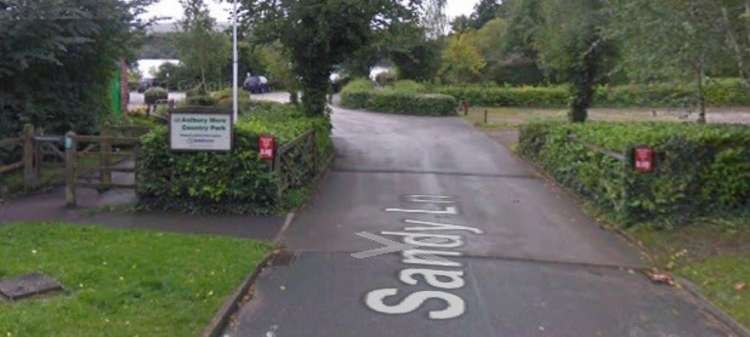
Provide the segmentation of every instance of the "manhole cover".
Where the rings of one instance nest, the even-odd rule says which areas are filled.
[[[16,278],[0,280],[0,295],[12,301],[34,296],[46,294],[52,292],[62,291],[63,289],[62,285],[54,279],[40,273],[35,273],[31,274],[25,275]]]

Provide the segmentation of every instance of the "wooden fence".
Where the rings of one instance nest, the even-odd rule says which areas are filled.
[[[594,152],[599,153],[612,159],[622,162],[626,162],[627,158],[625,154],[619,153],[605,148],[598,145],[586,143],[580,140],[576,135],[572,134],[568,136],[569,141],[570,140],[581,144],[588,149]]]
[[[22,148],[21,159],[17,162],[0,165],[0,174],[4,174],[23,169],[23,176],[24,186],[28,189],[34,188],[38,184],[41,164],[44,157],[51,152],[45,144],[51,143],[50,137],[35,135],[35,131],[33,126],[27,124],[24,127],[20,136],[16,138],[9,138],[0,140],[0,147],[7,149],[11,151],[17,147]]]
[[[65,136],[42,134],[41,130],[36,130],[30,125],[25,125],[19,137],[0,139],[0,148],[7,150],[11,153],[21,147],[19,161],[5,164],[0,163],[0,174],[9,174],[23,169],[23,185],[28,190],[35,188],[39,185],[41,179],[43,167],[49,168],[52,163],[56,169],[65,174],[65,184],[70,180],[67,174],[72,172],[81,177],[89,178],[94,174],[98,174],[101,180],[97,185],[101,191],[113,187],[125,187],[132,188],[132,185],[121,186],[111,181],[111,172],[124,171],[132,172],[134,169],[119,167],[110,168],[127,159],[122,150],[135,147],[139,142],[137,138],[148,132],[149,128],[134,126],[106,126],[102,131],[100,136],[89,136],[75,135],[70,139],[75,150],[72,157],[68,150]],[[85,157],[98,157],[98,166],[92,169],[83,169],[79,167],[78,159]],[[79,185],[91,186],[91,182],[79,182]],[[57,182],[62,183],[62,174]],[[79,181],[75,176],[73,181]]]
[[[68,132],[65,137],[65,165],[66,206],[75,207],[77,203],[77,187],[84,187],[95,188],[101,192],[114,188],[135,188],[137,154],[140,146],[140,135],[144,134],[149,129],[133,127],[118,127],[103,130],[100,136],[77,135],[73,132]],[[132,182],[119,182],[113,181],[113,173],[131,173],[135,176]],[[82,158],[93,158],[98,164],[91,168],[83,168],[79,167]]]
[[[282,194],[286,189],[304,185],[309,179],[315,176],[318,172],[320,156],[316,142],[316,135],[314,130],[309,130],[293,140],[279,147],[278,152],[273,164],[273,169],[280,180],[280,187],[279,194]]]

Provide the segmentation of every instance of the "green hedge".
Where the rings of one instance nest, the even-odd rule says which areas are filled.
[[[156,102],[160,100],[164,100],[168,99],[168,92],[166,89],[159,87],[152,87],[145,91],[144,96],[144,100],[146,105],[152,105],[156,104]]]
[[[495,107],[525,107],[554,108],[567,106],[569,98],[569,92],[567,88],[562,86],[552,87],[508,87],[486,86],[443,86],[433,88],[436,92],[454,97],[461,102],[468,100],[470,104],[474,106]]]
[[[375,89],[370,81],[363,80],[356,80],[349,83],[341,92],[341,103],[343,107],[353,109],[364,109],[379,112],[403,114],[438,116],[455,115],[458,107],[458,101],[452,96],[437,94],[423,94],[424,87],[412,81],[399,81],[390,86],[383,89]]]
[[[519,150],[524,156],[534,161],[563,184],[588,197],[600,205],[611,210],[625,221],[634,222],[652,219],[663,219],[667,223],[697,214],[750,207],[750,128],[743,126],[658,123],[603,123],[572,124],[556,122],[536,122],[523,127],[521,131]],[[639,145],[650,145],[657,151],[656,172],[646,174],[638,173],[633,169],[632,148]],[[621,162],[583,145],[586,143],[626,154],[626,162]],[[576,140],[571,140],[569,135],[575,135]]]
[[[564,86],[542,87],[454,86],[435,86],[432,91],[455,97],[460,101],[468,100],[473,106],[500,107],[517,107],[562,108],[567,107],[570,98],[568,89]],[[601,86],[596,89],[593,105],[596,107],[678,107],[687,106],[694,98],[694,84],[655,84],[646,85]],[[745,106],[750,105],[750,95],[744,83],[738,79],[722,79],[709,82],[706,87],[706,97],[708,106]]]
[[[234,149],[227,153],[210,153],[206,152],[180,153],[169,151],[168,129],[160,126],[144,137],[138,161],[138,179],[137,192],[139,199],[139,207],[143,209],[173,210],[196,213],[268,214],[276,212],[280,207],[284,196],[279,193],[282,178],[279,174],[302,176],[309,182],[316,173],[314,169],[323,167],[322,161],[332,153],[332,144],[330,138],[330,124],[327,118],[309,118],[294,106],[266,103],[260,104],[246,103],[241,106],[242,116],[234,131]],[[319,154],[316,163],[293,160],[297,164],[289,170],[278,173],[271,171],[269,162],[259,160],[258,147],[258,135],[263,134],[273,134],[281,144],[287,143],[311,129],[316,131],[316,149]],[[290,186],[294,188],[305,186]]]
[[[213,106],[217,104],[219,100],[209,95],[198,95],[196,96],[191,96],[186,98],[186,105],[201,106]]]

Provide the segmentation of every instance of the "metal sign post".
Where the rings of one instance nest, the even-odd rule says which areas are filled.
[[[233,5],[233,121],[236,125],[238,118],[238,63],[239,59],[238,54],[237,27],[238,21],[237,4],[237,0],[234,0]]]

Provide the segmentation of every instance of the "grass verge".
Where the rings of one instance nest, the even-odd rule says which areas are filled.
[[[671,230],[655,230],[647,224],[638,226],[628,231],[636,239],[648,250],[658,268],[669,271],[696,284],[704,295],[720,308],[735,318],[738,322],[746,327],[750,327],[750,213],[705,217],[693,219],[688,225]]]
[[[637,240],[652,259],[655,268],[666,271],[689,280],[698,286],[705,297],[746,327],[750,328],[750,211],[730,214],[722,214],[690,219],[688,224],[672,225],[641,223],[624,230],[626,234]],[[503,109],[488,109],[488,117],[493,116],[491,124],[483,124],[483,109],[472,109],[469,115],[464,118],[510,149],[516,146],[518,135],[513,129],[526,123],[532,118],[564,118],[564,111],[501,108]],[[584,210],[590,215],[614,228],[625,228],[613,215],[587,201],[581,199],[584,205]],[[610,118],[624,118],[621,114]],[[657,230],[657,228],[672,228],[668,230]],[[524,115],[524,111],[531,111],[529,115]]]
[[[24,336],[139,336],[146,337],[197,336],[230,294],[270,251],[272,247],[268,244],[255,241],[209,236],[198,236],[160,233],[147,231],[113,230],[96,227],[60,224],[28,223],[0,227],[0,279],[33,272],[43,272],[61,281],[67,289],[61,296],[10,303],[0,302],[0,335],[5,337]]]

